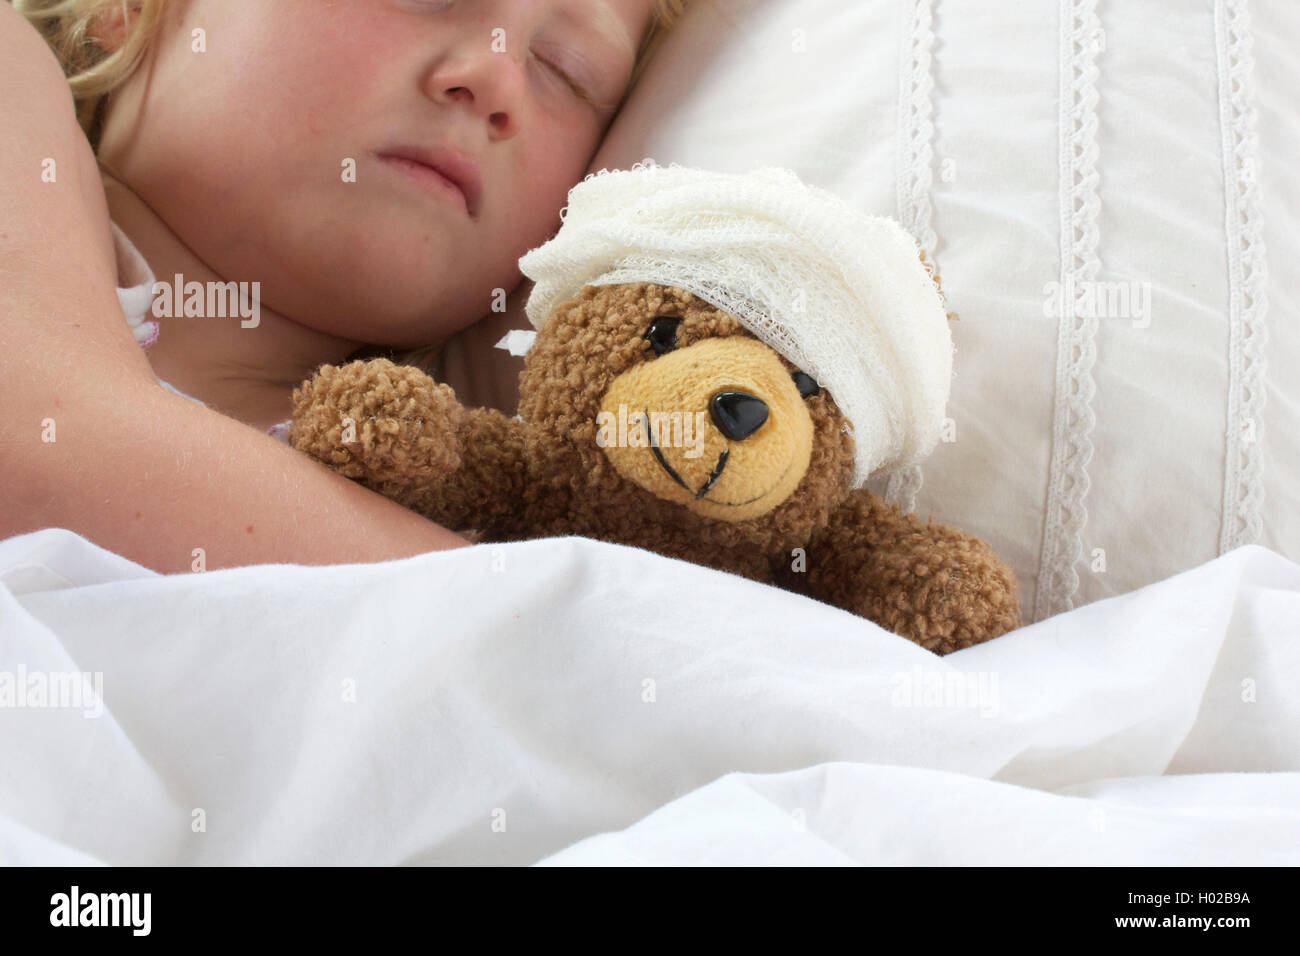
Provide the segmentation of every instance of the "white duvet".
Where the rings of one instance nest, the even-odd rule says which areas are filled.
[[[320,567],[272,565],[162,577],[60,528],[0,540],[0,864],[1300,864],[1300,566],[1254,545],[1133,593],[1093,603],[944,659],[823,603],[632,548],[569,537],[474,547],[379,564]]]

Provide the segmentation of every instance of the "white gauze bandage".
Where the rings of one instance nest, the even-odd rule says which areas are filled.
[[[536,283],[525,306],[530,322],[539,330],[556,307],[586,286],[646,281],[683,288],[727,313],[824,387],[850,422],[855,443],[854,488],[874,474],[892,472],[928,456],[939,438],[950,388],[953,346],[941,294],[921,261],[917,242],[892,219],[860,214],[830,192],[803,184],[791,170],[768,166],[738,175],[642,161],[628,170],[600,170],[571,189],[557,235],[519,260],[521,271]]]

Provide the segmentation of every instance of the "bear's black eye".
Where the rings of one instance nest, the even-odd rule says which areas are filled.
[[[799,392],[802,397],[808,397],[816,393],[820,390],[820,386],[813,378],[803,371],[796,371],[792,373],[792,377]]]
[[[676,330],[682,319],[676,316],[661,316],[654,320],[644,337],[649,340],[656,355],[661,355],[675,348]]]

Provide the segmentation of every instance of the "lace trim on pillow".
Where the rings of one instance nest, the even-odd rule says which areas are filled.
[[[1247,0],[1215,0],[1214,15],[1226,211],[1225,220],[1229,285],[1229,369],[1223,510],[1218,554],[1258,541],[1261,530],[1260,506],[1264,495],[1261,477],[1261,417],[1266,395],[1264,387],[1266,329],[1266,264],[1256,160],[1257,126],[1254,103],[1252,41]]]
[[[1071,608],[1080,582],[1075,565],[1082,550],[1082,532],[1088,518],[1084,502],[1091,483],[1086,468],[1093,454],[1091,435],[1096,419],[1090,404],[1096,389],[1091,370],[1095,362],[1098,321],[1091,309],[1079,309],[1080,298],[1099,273],[1097,215],[1098,211],[1096,58],[1102,38],[1094,0],[1060,0],[1060,94],[1058,135],[1061,286],[1065,291],[1059,325],[1052,447],[1047,503],[1033,618],[1037,621]]]
[[[908,0],[904,7],[901,39],[897,153],[897,205],[899,222],[917,239],[927,273],[937,279],[933,255],[937,239],[931,224],[932,144],[934,134],[932,94],[934,83],[931,71],[933,39],[931,0]],[[915,511],[917,494],[924,483],[921,465],[915,464],[894,471],[888,478],[884,499],[905,514]]]

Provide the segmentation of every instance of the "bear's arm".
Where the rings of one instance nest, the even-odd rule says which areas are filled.
[[[528,487],[527,425],[520,420],[506,416],[497,409],[479,408],[468,410],[458,424],[456,444],[460,454],[460,466],[416,499],[417,509],[433,520],[453,530],[479,532],[482,539],[499,540],[525,536],[524,521],[526,495]]]
[[[810,596],[866,618],[941,655],[990,639],[1020,626],[1015,576],[985,542],[950,526],[930,522],[924,526],[915,515],[906,515],[866,488],[855,489],[808,544],[806,576],[802,590]]]
[[[482,538],[514,533],[522,519],[527,481],[526,425],[493,409],[465,409],[449,386],[437,384],[421,370],[380,359],[324,367],[294,393],[294,416],[289,435],[290,444],[342,474],[454,531],[479,531]]]

